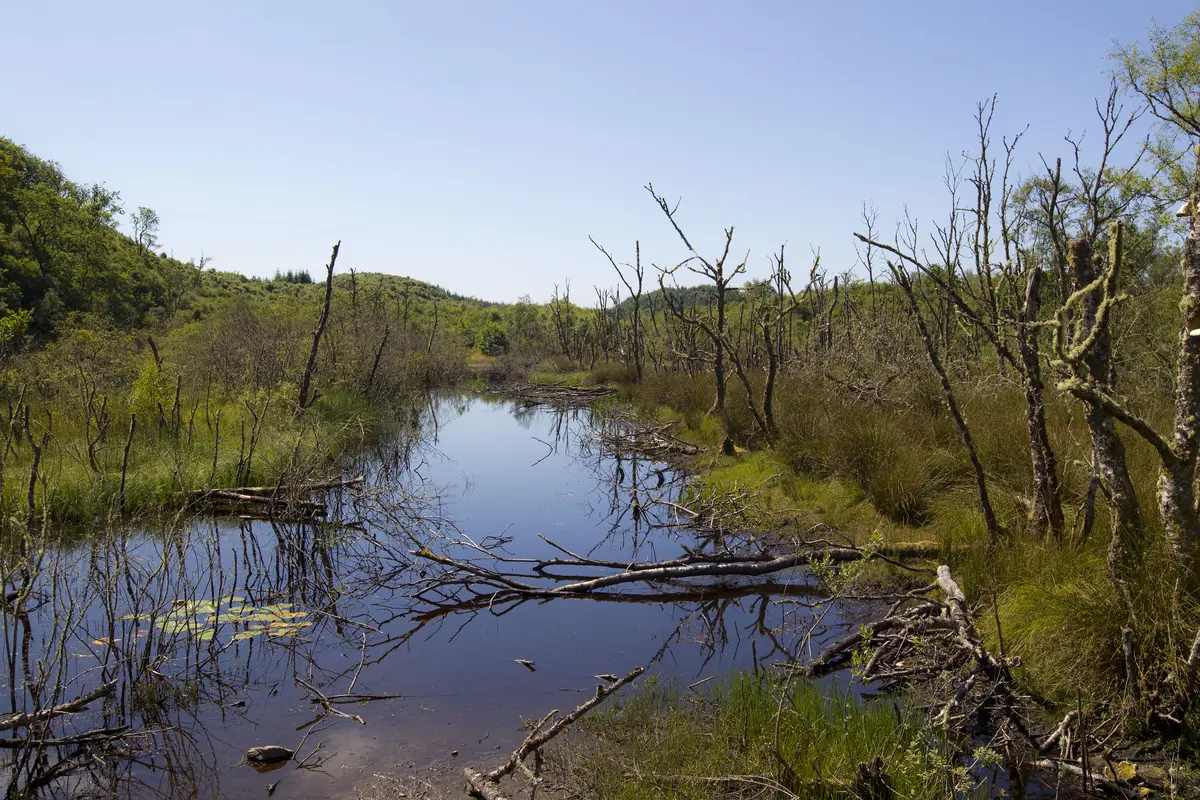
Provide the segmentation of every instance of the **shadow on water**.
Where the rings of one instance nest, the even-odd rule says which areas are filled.
[[[403,761],[480,758],[510,749],[521,740],[520,719],[577,703],[603,673],[623,674],[639,664],[687,683],[738,668],[760,669],[812,647],[843,622],[827,609],[814,639],[811,606],[819,601],[802,572],[775,574],[771,583],[650,584],[625,593],[495,602],[463,582],[441,581],[411,550],[434,535],[522,558],[544,558],[567,551],[619,563],[677,557],[698,538],[677,510],[687,477],[664,463],[607,448],[597,433],[610,421],[593,409],[560,410],[460,396],[431,398],[402,412],[398,432],[361,457],[364,487],[332,490],[325,520],[191,519],[135,530],[112,525],[68,545],[46,536],[4,549],[3,573],[17,593],[4,602],[1,694],[12,715],[0,719],[2,779],[8,797],[263,797],[274,784],[288,797],[327,797]],[[296,752],[294,758],[266,776],[244,763],[247,747],[278,744]]]

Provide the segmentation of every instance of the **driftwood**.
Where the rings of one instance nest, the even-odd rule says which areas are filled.
[[[599,428],[594,434],[607,451],[615,453],[638,454],[669,462],[694,456],[700,452],[701,447],[673,436],[674,423],[653,424],[616,412],[609,414],[610,423]]]
[[[688,581],[700,578],[739,578],[760,577],[803,566],[824,563],[843,563],[876,558],[899,564],[888,552],[904,557],[927,557],[937,554],[936,546],[907,545],[877,550],[828,546],[812,547],[779,556],[767,551],[710,553],[690,551],[683,557],[666,561],[622,563],[585,558],[553,545],[572,558],[521,559],[499,556],[475,545],[477,549],[498,563],[497,567],[438,554],[426,547],[412,551],[414,556],[446,567],[446,572],[425,578],[431,586],[462,585],[492,604],[514,598],[547,598],[586,595],[629,584]],[[581,570],[616,570],[605,574],[579,579]],[[499,565],[523,565],[526,569],[501,570]],[[569,576],[551,570],[570,568]]]
[[[11,730],[32,725],[52,719],[56,717],[85,710],[88,704],[100,698],[111,696],[116,688],[117,682],[113,681],[102,685],[68,702],[53,707],[32,712],[20,712],[0,718],[0,731]]]
[[[503,396],[528,403],[540,405],[550,405],[558,407],[571,407],[586,406],[596,399],[614,395],[616,390],[608,387],[569,387],[560,382],[552,384],[520,384],[502,388],[497,392]]]
[[[1034,756],[1029,762],[1034,768],[1069,773],[1087,787],[1086,792],[1118,797],[1139,797],[1140,788],[1157,786],[1149,771],[1113,756],[1108,742],[1082,726],[1080,709],[1069,712],[1052,730],[1039,732],[1028,698],[1018,693],[1009,670],[1020,664],[1020,659],[991,653],[976,632],[964,593],[947,566],[938,567],[936,583],[908,594],[892,606],[887,615],[830,644],[815,658],[805,665],[783,664],[785,668],[796,669],[809,676],[823,675],[864,661],[861,681],[881,681],[886,687],[923,686],[923,696],[931,696],[939,724],[968,743],[986,737],[1003,752],[1025,752]],[[1186,683],[1200,667],[1200,645],[1182,669],[1181,681]],[[934,588],[941,590],[942,600],[928,595]]]
[[[186,493],[192,502],[212,506],[248,506],[258,509],[253,516],[262,516],[264,507],[272,510],[278,508],[288,512],[311,516],[325,513],[327,505],[324,501],[307,499],[302,495],[363,484],[365,475],[349,479],[343,479],[297,484],[281,484],[273,486],[214,488],[191,490]]]
[[[468,792],[487,800],[505,800],[499,786],[499,780],[520,769],[536,786],[540,780],[535,770],[530,770],[524,762],[531,756],[540,761],[540,751],[543,746],[597,705],[645,672],[645,668],[640,666],[630,672],[605,684],[597,685],[593,696],[564,716],[558,717],[558,710],[553,710],[533,726],[529,735],[509,759],[498,767],[485,774],[470,767],[464,769]]]
[[[82,733],[54,738],[0,738],[0,749],[22,749],[28,747],[42,747],[93,744],[113,742],[131,736],[129,725],[94,729]]]

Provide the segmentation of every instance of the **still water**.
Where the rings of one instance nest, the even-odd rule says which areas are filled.
[[[652,587],[634,585],[624,600],[569,598],[493,606],[465,603],[463,587],[429,588],[426,563],[411,556],[418,542],[452,539],[502,547],[512,557],[563,555],[553,546],[598,559],[620,561],[674,558],[699,542],[672,505],[686,488],[686,477],[657,462],[610,451],[595,436],[605,418],[591,409],[562,410],[470,396],[441,396],[402,411],[403,430],[355,466],[368,476],[364,487],[330,492],[330,525],[241,520],[183,520],[156,532],[102,532],[48,552],[32,573],[28,614],[4,614],[3,711],[47,707],[115,681],[112,697],[48,725],[49,736],[65,738],[100,730],[91,744],[5,750],[7,788],[36,787],[46,796],[214,798],[266,797],[323,798],[350,791],[359,780],[409,764],[451,760],[490,768],[522,740],[521,719],[573,707],[592,691],[599,673],[623,674],[638,665],[686,685],[739,668],[767,668],[795,647],[809,612],[795,602],[810,596],[804,572],[773,576],[774,583],[752,591],[727,581],[663,603]],[[281,745],[297,751],[296,759],[264,775],[244,763],[245,750],[255,745]]]

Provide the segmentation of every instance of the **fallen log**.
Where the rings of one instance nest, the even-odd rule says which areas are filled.
[[[820,547],[783,555],[775,555],[765,550],[746,553],[707,553],[689,552],[686,556],[664,561],[625,564],[581,558],[513,559],[492,555],[500,563],[533,564],[530,575],[518,572],[506,573],[468,561],[453,559],[423,547],[412,551],[413,555],[448,567],[462,575],[474,576],[477,583],[495,587],[491,600],[500,600],[512,594],[546,598],[595,592],[610,587],[639,582],[676,581],[708,577],[757,577],[816,563],[847,563],[875,557],[912,569],[885,554],[890,549],[872,550],[851,547]],[[547,584],[564,578],[545,572],[551,566],[564,566],[585,569],[619,569],[623,571],[567,583]],[[934,554],[936,547],[918,544],[901,546],[890,550],[906,557]]]
[[[111,681],[68,702],[53,707],[32,712],[19,712],[0,718],[0,731],[12,730],[52,719],[56,717],[85,710],[89,703],[101,698],[111,696],[117,685],[117,681]]]
[[[214,494],[233,493],[240,495],[276,495],[285,496],[291,494],[308,493],[352,486],[361,485],[365,480],[365,476],[359,476],[348,479],[340,479],[308,483],[292,484],[283,484],[268,486],[216,488],[189,490],[188,495],[192,497],[203,498]]]

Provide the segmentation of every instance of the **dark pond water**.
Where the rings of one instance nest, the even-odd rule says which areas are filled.
[[[267,785],[278,782],[274,797],[323,798],[347,792],[360,780],[407,764],[451,759],[490,766],[521,741],[521,719],[575,706],[593,690],[597,673],[623,673],[639,665],[686,684],[779,659],[810,614],[792,601],[807,596],[804,573],[779,575],[770,587],[711,586],[665,603],[644,586],[626,601],[581,599],[456,608],[456,587],[431,592],[414,541],[456,539],[491,545],[499,537],[512,557],[560,555],[543,537],[570,551],[610,560],[673,558],[698,542],[671,507],[687,481],[661,464],[608,452],[595,436],[604,419],[594,410],[561,410],[458,396],[435,398],[405,413],[404,431],[366,459],[367,489],[333,491],[329,518],[342,526],[238,520],[184,522],[153,533],[122,534],[100,531],[74,547],[47,550],[32,578],[28,615],[5,614],[0,704],[21,711],[59,703],[115,680],[114,697],[49,725],[51,736],[65,737],[96,729],[137,734],[80,750],[77,745],[3,750],[8,788],[42,787],[46,796],[267,797]],[[298,750],[297,760],[264,775],[243,763],[246,748],[270,743]],[[322,694],[336,711],[323,714]],[[513,659],[533,661],[532,672]]]

